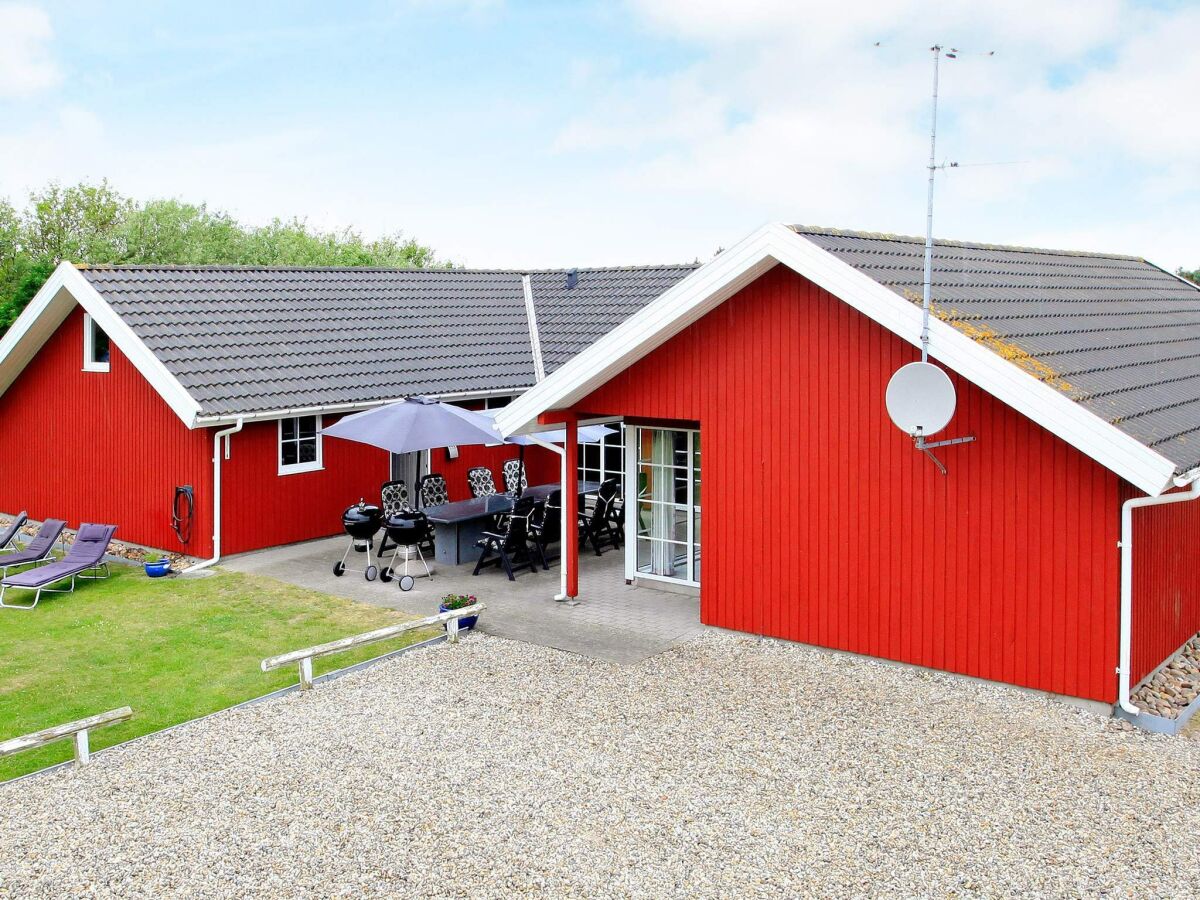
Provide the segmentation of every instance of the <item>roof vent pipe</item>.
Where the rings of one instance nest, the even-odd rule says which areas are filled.
[[[566,272],[566,279],[565,286],[568,291],[575,288],[579,280],[579,274],[577,269],[573,268]]]

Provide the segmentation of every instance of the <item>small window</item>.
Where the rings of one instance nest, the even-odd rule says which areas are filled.
[[[322,451],[321,416],[311,415],[283,419],[279,420],[279,475],[318,470],[322,469]]]
[[[83,367],[84,371],[99,372],[108,372],[110,367],[110,345],[108,335],[96,324],[91,315],[85,313],[84,318],[83,345]]]

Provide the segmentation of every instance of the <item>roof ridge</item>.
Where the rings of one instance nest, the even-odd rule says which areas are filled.
[[[589,272],[632,272],[665,269],[696,269],[700,262],[685,263],[641,264],[637,265],[548,268],[483,268],[424,266],[392,267],[366,266],[273,266],[218,264],[99,264],[73,263],[81,271],[96,271],[229,272],[286,272],[309,273],[319,272],[354,273],[391,273],[420,272],[424,273],[508,275],[519,276],[545,274],[565,274],[570,271]]]
[[[935,238],[934,245],[940,247],[954,247],[961,248],[1100,259],[1113,259],[1139,262],[1154,265],[1141,256],[1105,252],[1078,251],[1017,245],[994,244]],[[900,243],[914,243],[924,245],[925,238],[917,236],[865,231],[840,229],[829,227],[794,224],[789,226],[797,234],[813,234],[890,241]]]

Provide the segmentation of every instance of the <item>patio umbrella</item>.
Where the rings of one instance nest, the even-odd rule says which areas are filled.
[[[475,412],[425,397],[414,397],[347,416],[323,430],[323,434],[371,445],[399,454],[454,445],[490,444],[503,442],[490,419]]]

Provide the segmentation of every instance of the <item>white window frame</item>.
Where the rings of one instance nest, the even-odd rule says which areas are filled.
[[[109,372],[112,350],[111,338],[109,338],[109,355],[110,361],[94,361],[95,347],[95,331],[98,327],[90,314],[85,312],[83,318],[83,363],[82,370],[88,372]]]
[[[626,427],[624,493],[625,525],[625,576],[628,581],[642,580],[657,581],[700,588],[700,580],[693,577],[696,563],[696,551],[699,535],[695,535],[695,501],[694,450],[696,438],[700,433],[700,429],[668,426],[642,426],[630,424]],[[638,448],[640,444],[640,433],[643,427],[647,430],[664,430],[685,432],[688,436],[687,456],[689,461],[689,475],[687,483],[687,548],[686,577],[664,576],[640,571],[638,565],[638,537],[637,530],[639,510],[637,493],[638,475]],[[703,480],[703,463],[701,469]]]
[[[588,475],[588,471],[598,471],[598,477],[594,480],[602,482],[612,477],[624,480],[628,467],[625,462],[626,456],[626,428],[623,422],[615,422],[610,424],[618,430],[613,434],[608,434],[599,442],[580,443],[576,462],[579,481],[587,481],[592,480]],[[606,465],[607,455],[605,451],[619,445],[621,452],[622,464],[620,470],[609,470]],[[598,470],[584,465],[586,461],[586,446],[594,446],[598,448],[600,457]],[[613,437],[617,438],[615,444],[609,442]]]
[[[279,476],[289,475],[323,470],[323,420],[320,414],[313,415],[315,422],[316,453],[314,461],[284,465],[282,452],[283,442],[282,424],[285,419],[297,421],[308,416],[291,416],[277,419],[277,442],[276,446],[277,472]]]

